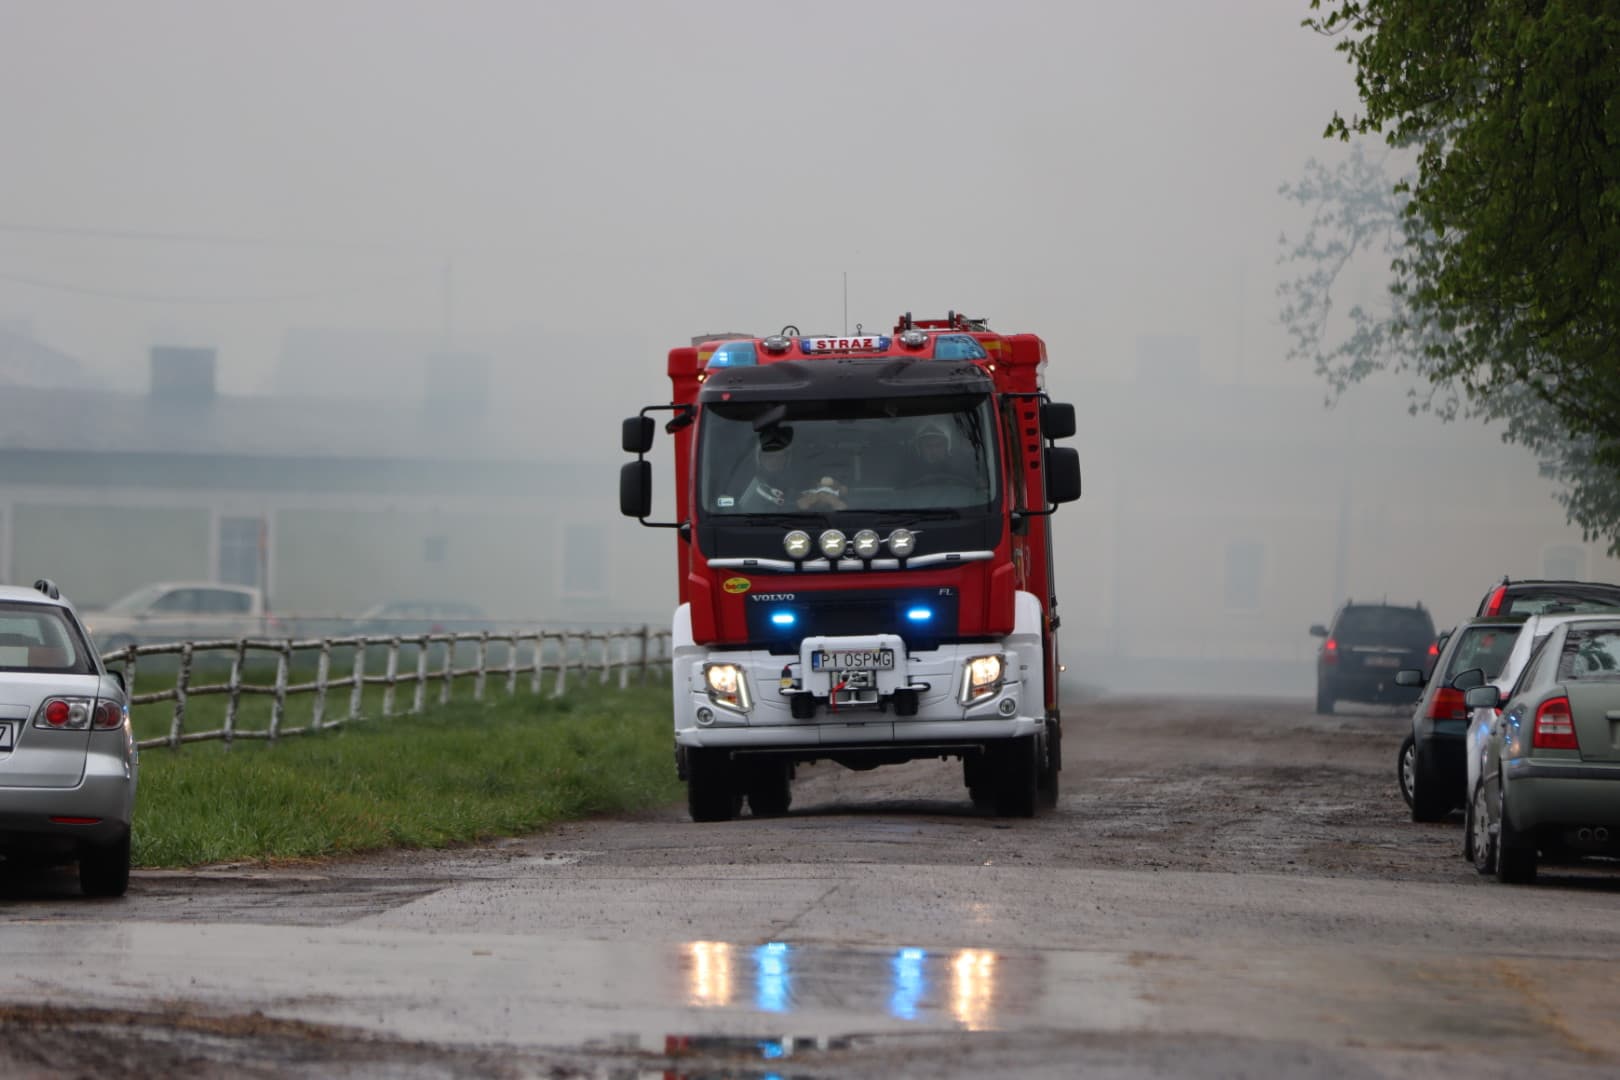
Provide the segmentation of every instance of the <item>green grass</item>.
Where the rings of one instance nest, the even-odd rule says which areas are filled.
[[[573,684],[563,699],[529,695],[520,682],[519,695],[507,700],[503,683],[489,687],[490,703],[472,703],[470,683],[456,688],[463,698],[442,708],[431,703],[425,715],[361,721],[328,731],[268,742],[206,742],[142,752],[134,838],[136,865],[170,867],[219,862],[305,858],[391,847],[437,847],[494,836],[522,834],[559,820],[663,804],[681,797],[673,766],[668,688],[625,690]]]

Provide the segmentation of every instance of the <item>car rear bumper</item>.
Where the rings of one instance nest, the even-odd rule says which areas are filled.
[[[1395,669],[1389,669],[1371,673],[1363,672],[1350,673],[1338,672],[1324,676],[1324,680],[1335,698],[1362,702],[1385,703],[1392,702],[1415,703],[1421,694],[1421,688],[1399,686],[1394,683]]]
[[[1516,829],[1525,830],[1552,826],[1563,827],[1603,826],[1612,829],[1620,828],[1620,763],[1571,762],[1567,764],[1554,764],[1518,759],[1504,763],[1505,795],[1509,816]]]
[[[135,776],[124,769],[122,761],[104,755],[90,754],[83,779],[73,788],[0,787],[0,848],[54,847],[65,841],[99,843],[115,840],[127,833],[131,828],[136,784]],[[52,818],[87,819],[76,822],[57,821]]]

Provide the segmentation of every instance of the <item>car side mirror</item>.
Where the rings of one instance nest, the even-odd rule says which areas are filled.
[[[1453,689],[1465,691],[1482,686],[1486,683],[1485,672],[1479,668],[1473,668],[1462,672],[1452,678],[1450,685]]]
[[[1503,705],[1501,691],[1495,686],[1487,685],[1472,688],[1466,691],[1464,698],[1465,704],[1470,708],[1481,708],[1496,709]]]
[[[1311,626],[1309,632],[1311,636],[1322,638],[1328,637],[1328,631],[1326,627],[1319,624]]]
[[[1396,672],[1394,679],[1396,685],[1407,687],[1422,687],[1427,683],[1422,671],[1418,669],[1403,669]]]

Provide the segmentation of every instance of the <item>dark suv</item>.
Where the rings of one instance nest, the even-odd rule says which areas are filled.
[[[1356,604],[1353,600],[1339,609],[1329,627],[1311,626],[1310,634],[1324,639],[1317,656],[1317,713],[1330,714],[1338,700],[1378,703],[1415,703],[1419,693],[1413,688],[1397,685],[1394,675],[1403,668],[1429,669],[1436,639],[1432,616],[1422,605]]]
[[[1475,616],[1517,615],[1522,616],[1546,613],[1589,613],[1604,614],[1620,610],[1620,585],[1594,582],[1529,579],[1513,581],[1505,575],[1500,582],[1484,595]]]

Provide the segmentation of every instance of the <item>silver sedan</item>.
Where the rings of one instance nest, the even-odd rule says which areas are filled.
[[[81,889],[89,896],[122,896],[129,881],[131,829],[137,780],[137,755],[121,676],[107,671],[71,605],[48,580],[31,589],[0,585],[0,854],[7,868],[77,862]]]

